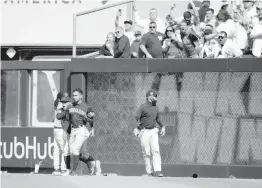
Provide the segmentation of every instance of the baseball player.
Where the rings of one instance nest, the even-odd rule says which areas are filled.
[[[69,150],[68,143],[69,137],[66,129],[64,129],[64,125],[62,121],[58,118],[57,117],[62,111],[63,106],[62,101],[62,100],[66,94],[60,92],[57,94],[57,98],[54,103],[55,112],[54,125],[54,154],[53,152],[54,160],[54,166],[55,172],[54,170],[53,175],[67,175],[69,174],[69,170],[67,170],[67,166],[65,162],[64,158],[68,158],[66,157],[69,156]]]
[[[70,175],[74,176],[76,175],[76,171],[79,161],[80,158],[82,162],[86,162],[89,168],[90,168],[90,164],[94,165],[96,164],[92,161],[94,160],[89,157],[91,156],[85,156],[88,158],[83,159],[82,154],[80,157],[80,151],[83,144],[88,138],[89,136],[93,136],[94,134],[93,123],[93,118],[95,114],[90,106],[89,108],[88,105],[84,102],[83,101],[83,93],[82,89],[78,88],[74,90],[73,91],[73,101],[72,105],[68,105],[65,110],[68,110],[71,126],[71,131],[69,145],[70,143],[70,151],[71,155],[72,167],[70,174]],[[90,129],[91,128],[90,132],[88,129]]]
[[[70,165],[71,161],[69,147],[69,141],[71,130],[69,115],[68,111],[66,111],[67,106],[71,104],[71,99],[69,98],[67,93],[66,92],[60,101],[62,103],[62,107],[58,113],[57,112],[56,118],[61,121],[63,129],[64,129],[64,140],[66,140],[66,146],[64,154],[64,160],[66,165],[67,171],[68,172],[64,175],[68,175],[68,173],[70,170]]]
[[[138,137],[140,138],[145,165],[147,176],[163,177],[163,175],[161,171],[161,159],[159,147],[159,138],[158,134],[159,130],[156,126],[156,123],[158,123],[160,127],[160,134],[161,136],[165,135],[165,127],[161,122],[159,116],[159,111],[157,105],[156,107],[157,97],[157,92],[154,90],[149,90],[146,94],[146,103],[142,104],[137,111],[135,116],[137,121],[138,121],[138,127],[134,129],[134,134]]]

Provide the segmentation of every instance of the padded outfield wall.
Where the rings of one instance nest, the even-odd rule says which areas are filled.
[[[177,60],[128,60],[112,59],[108,60],[96,59],[72,59],[72,62],[2,62],[2,78],[1,134],[1,149],[2,167],[33,167],[35,162],[39,160],[43,160],[43,167],[52,168],[52,152],[53,148],[52,123],[52,117],[53,101],[57,91],[70,91],[79,86],[84,90],[86,102],[92,106],[96,112],[95,127],[95,137],[90,139],[90,152],[101,160],[106,171],[127,175],[138,175],[144,172],[142,155],[139,140],[131,134],[136,124],[134,117],[134,112],[145,100],[145,94],[148,89],[152,88],[159,91],[158,103],[162,121],[167,127],[167,135],[160,139],[162,160],[165,174],[171,176],[190,176],[196,172],[201,176],[210,177],[227,177],[232,174],[238,177],[245,177],[262,178],[262,68],[261,59]],[[86,173],[86,165],[82,165],[78,168],[82,173]]]

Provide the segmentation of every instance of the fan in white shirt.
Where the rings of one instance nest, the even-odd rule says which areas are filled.
[[[140,27],[144,29],[144,33],[148,33],[149,31],[149,26],[150,22],[155,22],[157,26],[157,31],[163,33],[164,33],[166,28],[165,23],[159,16],[158,18],[158,11],[154,8],[150,9],[149,15],[149,19],[141,19],[138,13],[136,6],[133,6],[134,15],[136,24]]]
[[[220,46],[221,46],[221,52],[218,57],[219,58],[227,58],[240,57],[244,54],[243,53],[239,47],[237,45],[227,38],[227,33],[223,31],[221,32],[220,32],[218,37]]]

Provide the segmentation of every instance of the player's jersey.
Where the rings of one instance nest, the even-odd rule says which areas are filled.
[[[138,121],[140,121],[140,125],[138,127],[139,130],[144,129],[152,129],[156,127],[156,123],[157,123],[161,126],[159,127],[163,127],[162,123],[159,117],[159,110],[157,106],[153,106],[151,103],[147,102],[143,104],[142,104],[138,110],[137,111],[135,116]]]
[[[74,126],[84,125],[88,122],[91,123],[88,120],[87,115],[89,112],[93,112],[92,108],[87,105],[87,104],[83,102],[79,104],[73,104],[69,109],[69,113],[72,126],[76,125]]]

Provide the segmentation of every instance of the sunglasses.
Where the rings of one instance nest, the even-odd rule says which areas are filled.
[[[115,34],[119,34],[120,32],[121,31],[116,31]]]
[[[156,28],[156,26],[151,26],[148,28]]]
[[[167,32],[173,32],[173,30],[167,30]]]
[[[218,39],[223,39],[226,38],[222,36],[218,36]]]

